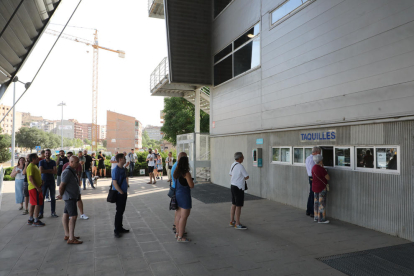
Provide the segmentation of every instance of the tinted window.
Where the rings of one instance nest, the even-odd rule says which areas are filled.
[[[224,10],[232,0],[214,0],[214,18],[221,13],[222,10]]]
[[[249,30],[239,38],[238,39],[234,41],[234,49],[236,49],[259,34],[260,32],[260,25],[259,23]]]
[[[303,148],[294,148],[294,163],[304,163]]]
[[[305,148],[305,159],[312,154],[312,148]]]
[[[253,68],[259,65],[260,63],[260,40],[258,39],[253,41],[252,41],[241,48],[238,51],[234,52],[234,76],[236,76]]]
[[[350,148],[335,148],[335,166],[342,167],[350,167],[351,165],[351,152]]]
[[[397,165],[398,167],[397,160],[397,152],[395,148],[377,148],[376,151],[376,165],[377,169],[397,170]]]
[[[357,153],[357,167],[370,168],[374,168],[374,148],[357,148],[356,155]]]
[[[215,86],[220,84],[232,78],[232,57],[230,54],[230,56],[226,58],[219,63],[214,66],[214,84]]]
[[[273,148],[272,151],[272,161],[280,161],[279,158],[279,148]]]
[[[215,63],[223,58],[227,55],[231,53],[232,49],[232,45],[231,44],[229,45],[217,54],[214,57],[214,63]]]
[[[308,1],[309,0],[287,0],[283,5],[279,6],[276,10],[272,12],[271,16],[272,24],[276,23],[279,20],[300,6],[304,3]]]

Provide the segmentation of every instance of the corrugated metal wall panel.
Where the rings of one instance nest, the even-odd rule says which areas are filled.
[[[337,135],[337,141],[329,143],[333,145],[348,145],[352,146],[365,145],[400,145],[400,174],[377,173],[334,169],[328,169],[331,176],[331,190],[328,195],[327,216],[414,241],[414,157],[414,121],[352,126],[336,127]],[[212,164],[212,182],[224,186],[229,186],[228,168],[235,151],[242,151],[246,157],[244,165],[250,175],[249,186],[249,193],[304,209],[306,205],[309,187],[305,167],[301,166],[271,164],[271,146],[312,146],[319,143],[300,143],[299,138],[300,131],[290,131],[211,138]],[[263,168],[252,167],[251,150],[257,147],[263,147]],[[264,145],[255,144],[257,138],[264,138]]]

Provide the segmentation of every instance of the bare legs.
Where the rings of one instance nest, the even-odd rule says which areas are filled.
[[[149,173],[150,178],[150,182],[146,184],[155,184],[156,182],[155,177],[153,172]],[[152,182],[152,178],[154,181],[155,182]]]
[[[25,210],[28,210],[29,198],[30,197],[25,197],[24,200],[25,206]]]
[[[74,232],[77,218],[76,216],[68,217],[70,216],[66,213],[64,213],[62,219],[63,227],[65,232],[65,236],[68,236],[70,240],[74,240],[75,239]]]
[[[243,207],[232,205],[231,208],[231,212],[230,214],[231,218],[231,222],[236,221],[236,225],[240,225],[240,221],[241,209]]]
[[[83,203],[81,199],[78,201],[77,200],[77,205],[79,209],[81,215],[85,214],[84,213],[83,207]]]
[[[176,225],[178,228],[178,237],[181,238],[182,238],[185,232],[186,223],[191,211],[191,209],[185,209],[181,208],[177,211],[179,212],[179,216],[178,225],[176,223]]]
[[[38,218],[40,209],[40,206],[38,205],[32,205],[30,206],[29,215],[31,217]]]

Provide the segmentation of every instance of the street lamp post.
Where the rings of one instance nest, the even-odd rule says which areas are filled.
[[[30,82],[26,83],[19,81],[17,76],[15,76],[12,81],[13,83],[13,106],[12,125],[12,150],[11,166],[14,167],[15,155],[15,114],[16,106],[15,108],[16,103],[15,100],[16,86],[16,82],[19,82],[25,85],[25,87],[26,91],[29,87],[31,83]]]
[[[63,149],[63,107],[67,105],[62,101],[59,105],[58,103],[58,106],[62,106],[62,111],[61,126],[61,149]]]

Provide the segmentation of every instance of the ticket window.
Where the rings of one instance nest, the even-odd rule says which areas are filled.
[[[253,166],[257,167],[261,167],[263,166],[262,149],[263,148],[255,148],[257,149],[253,149],[252,152]]]

